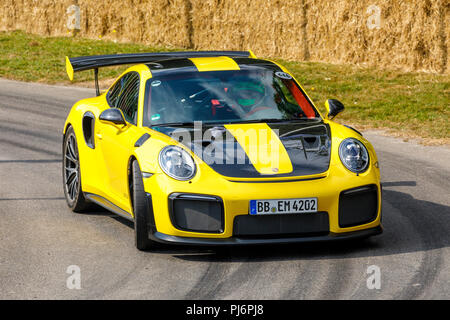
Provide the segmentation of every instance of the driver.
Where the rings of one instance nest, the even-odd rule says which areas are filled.
[[[269,107],[261,105],[265,97],[266,93],[265,88],[263,84],[247,81],[243,82],[239,82],[229,88],[229,94],[232,99],[237,103],[237,107],[240,111],[242,118],[246,119],[251,118],[256,113],[263,110],[270,109]]]

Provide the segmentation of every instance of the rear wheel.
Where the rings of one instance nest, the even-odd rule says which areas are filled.
[[[148,234],[149,205],[147,201],[146,193],[145,193],[142,175],[138,162],[135,159],[132,164],[132,183],[131,187],[133,204],[134,221],[135,237],[135,243],[138,250],[147,250],[155,246],[154,242],[149,239]]]
[[[62,164],[63,184],[64,192],[67,204],[72,211],[77,212],[82,212],[90,207],[90,203],[85,198],[81,187],[80,164],[77,142],[75,133],[72,127],[69,127],[66,132],[64,139],[63,150],[63,159]]]

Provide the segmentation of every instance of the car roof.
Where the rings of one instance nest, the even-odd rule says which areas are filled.
[[[173,74],[174,73],[185,72],[216,71],[250,69],[256,69],[265,68],[275,70],[281,70],[278,65],[268,60],[239,57],[230,57],[221,56],[217,57],[182,58],[175,58],[160,60],[145,64],[150,70],[153,75]]]

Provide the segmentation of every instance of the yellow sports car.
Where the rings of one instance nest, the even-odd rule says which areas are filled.
[[[66,68],[71,81],[76,71],[94,69],[97,96],[77,102],[70,111],[63,130],[63,186],[68,205],[75,213],[85,210],[94,203],[134,222],[136,245],[140,251],[160,243],[199,245],[234,245],[336,240],[367,237],[381,233],[381,191],[379,165],[372,145],[356,130],[330,121],[345,108],[339,101],[331,99],[326,101],[327,115],[323,117],[292,74],[282,66],[272,61],[257,59],[251,51],[196,51],[184,52],[125,54],[66,58]],[[133,63],[106,92],[100,93],[98,85],[98,68]]]

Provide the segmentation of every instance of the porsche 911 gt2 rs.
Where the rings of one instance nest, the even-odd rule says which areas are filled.
[[[134,222],[137,249],[145,250],[159,243],[202,245],[234,245],[336,240],[367,237],[381,233],[381,191],[378,161],[373,147],[357,130],[331,121],[345,107],[337,100],[331,99],[326,101],[327,115],[322,116],[293,75],[282,66],[272,61],[257,59],[251,51],[196,51],[184,52],[125,54],[66,58],[66,67],[70,80],[78,70],[95,70],[97,96],[79,101],[71,108],[63,130],[63,187],[68,206],[77,213],[94,203]],[[105,92],[101,93],[98,86],[98,68],[133,63]]]

